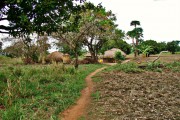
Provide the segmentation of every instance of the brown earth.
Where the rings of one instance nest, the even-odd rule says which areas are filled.
[[[86,77],[86,81],[87,87],[83,90],[82,91],[81,96],[77,102],[76,105],[73,106],[69,108],[60,114],[60,119],[65,120],[76,120],[83,115],[87,107],[90,102],[91,98],[91,94],[93,90],[93,85],[94,87],[91,77],[92,77],[99,72],[106,68],[107,67],[103,67],[103,68],[98,69],[90,74]]]
[[[125,73],[121,71],[108,72],[102,73],[96,77],[97,79],[101,79],[102,81],[98,83],[95,88],[99,93],[99,98],[91,101],[90,107],[87,113],[86,120],[137,120],[163,120],[167,119],[176,120],[180,119],[180,80],[180,72],[173,72],[171,71],[159,73],[157,72],[146,71],[141,73]]]

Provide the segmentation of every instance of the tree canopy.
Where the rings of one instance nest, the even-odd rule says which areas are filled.
[[[47,32],[45,33],[50,33],[56,31],[57,31],[57,25],[50,19],[54,19],[57,22],[61,24],[67,20],[68,20],[71,14],[80,10],[80,9],[79,5],[78,5],[73,2],[78,1],[82,2],[83,0],[33,0],[1,0],[0,3],[0,22],[5,20],[9,21],[9,25],[5,26],[6,25],[0,25],[0,33],[7,33],[13,36],[18,36],[22,34],[29,34],[33,32],[40,33]]]

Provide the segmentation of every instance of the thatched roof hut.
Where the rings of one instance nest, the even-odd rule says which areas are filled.
[[[63,62],[63,53],[56,51],[54,52],[53,52],[46,57],[45,61],[49,63],[50,62],[54,61],[55,62]]]
[[[119,52],[117,51],[121,52],[121,53],[125,58],[126,55],[123,51],[117,48],[112,48],[112,49],[105,51],[104,55],[100,57],[103,58],[103,62],[115,62],[115,58],[114,60],[116,52]]]
[[[114,58],[115,57],[115,53],[119,51],[119,53],[120,51],[122,55],[125,56],[127,55],[121,50],[117,48],[112,48],[112,49],[105,51],[104,56],[103,54],[103,58]]]

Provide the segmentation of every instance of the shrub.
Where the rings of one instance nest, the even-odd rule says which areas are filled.
[[[107,70],[110,71],[114,70],[115,71],[123,71],[127,73],[139,73],[143,71],[139,68],[138,67],[135,63],[131,62],[130,63],[122,64],[118,64],[114,66],[108,68]]]
[[[125,57],[120,53],[122,52],[118,51],[115,53],[115,60],[125,60]]]

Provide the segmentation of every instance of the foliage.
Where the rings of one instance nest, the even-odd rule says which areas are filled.
[[[115,30],[115,34],[112,40],[108,40],[108,41],[104,43],[100,51],[102,53],[103,53],[108,50],[114,48],[119,48],[120,49],[127,54],[130,54],[131,50],[131,46],[125,41],[123,40],[125,35],[125,33],[121,30]]]
[[[142,44],[141,46],[140,44],[139,51],[143,53],[141,54],[147,55],[145,56],[149,55],[149,54],[153,49],[151,46]]]
[[[20,58],[12,58],[5,56],[1,56],[0,54],[0,63],[3,67],[4,64],[5,66],[10,65],[22,65],[23,63],[22,59]]]
[[[146,69],[149,70],[155,71],[158,72],[162,72],[162,71],[161,67],[165,66],[160,62],[149,62],[147,65]]]
[[[106,71],[123,71],[127,73],[141,73],[142,71],[142,69],[138,68],[137,64],[136,64],[132,62],[124,64],[118,64],[113,66],[106,69]]]
[[[8,20],[10,24],[8,26],[2,25],[0,25],[0,33],[7,33],[16,36],[23,34],[30,34],[34,32],[38,33],[42,33],[45,32],[50,33],[56,31],[58,27],[55,23],[51,21],[51,17],[52,18],[59,23],[61,23],[66,22],[66,21],[69,17],[71,13],[79,11],[81,9],[79,5],[75,4],[74,0],[68,0],[64,1],[54,0],[49,1],[45,0],[1,0],[0,3],[0,21]],[[84,1],[82,0],[75,0],[78,1]]]
[[[120,53],[122,52],[118,51],[115,53],[115,60],[125,60],[125,57]]]
[[[180,51],[180,45],[179,47],[180,41],[171,41],[173,42],[168,42],[167,45],[167,50],[169,50],[172,54],[176,54],[174,53],[178,51],[179,49]]]
[[[113,37],[113,32],[115,32],[115,30],[116,26],[114,22],[116,19],[115,15],[110,11],[106,11],[106,10],[103,6],[99,5],[95,7],[91,10],[86,10],[86,12],[82,12],[81,16],[82,18],[80,24],[80,31],[84,31],[85,35],[84,37],[83,44],[88,47],[89,50],[93,59],[96,60],[97,60],[97,55],[99,51],[102,47],[104,43],[105,43],[109,40],[111,40],[114,36]],[[119,33],[120,37],[121,36],[120,34],[122,33]]]
[[[112,11],[106,12],[105,8],[104,8],[100,5],[95,6],[94,4],[90,3],[86,3],[83,5],[84,9],[85,10],[80,11],[75,14],[72,14],[67,24],[64,25],[66,29],[65,32],[61,27],[61,25],[59,28],[60,30],[52,36],[59,40],[60,44],[66,44],[73,52],[76,59],[75,60],[75,68],[79,67],[78,66],[78,52],[81,48],[84,45],[88,47],[92,57],[95,60],[97,60],[97,54],[104,42],[108,40],[113,31],[115,26],[113,22],[115,19],[114,13],[113,15],[111,12]],[[72,24],[70,24],[75,22],[76,20],[76,25]],[[79,16],[79,18],[76,17]],[[73,28],[73,32],[72,30]]]
[[[54,65],[42,66],[41,65],[37,66],[31,66],[28,65],[24,66],[7,66],[0,68],[0,90],[1,88],[0,94],[1,98],[0,99],[0,106],[6,109],[0,109],[0,119],[7,119],[11,117],[13,119],[17,118],[38,119],[51,119],[51,117],[57,118],[60,112],[64,110],[74,103],[80,95],[81,91],[85,86],[85,82],[84,80],[87,75],[91,72],[98,68],[102,67],[102,65],[82,65],[78,71],[77,71],[71,66]]]
[[[132,44],[134,51],[134,57],[137,57],[138,53],[138,49],[137,48],[139,44],[140,41],[142,41],[143,33],[143,29],[140,27],[137,28],[136,26],[141,24],[140,23],[139,21],[133,21],[129,24],[132,26],[133,25],[136,27],[132,30],[127,32],[127,36],[131,38],[132,38]]]
[[[27,64],[31,63],[35,63],[39,62],[40,57],[45,56],[47,54],[47,50],[50,48],[50,44],[47,43],[48,39],[47,36],[40,36],[38,40],[37,41],[32,39],[28,36],[27,38],[22,38],[20,37],[15,39],[14,37],[14,43],[10,46],[4,49],[3,52],[10,56],[15,58],[19,58],[19,57],[23,58],[24,62]]]
[[[180,72],[180,62],[178,61],[173,61],[175,62],[168,63],[164,66],[166,66],[166,68],[170,69],[174,72]]]
[[[152,50],[148,53],[153,54],[158,54],[160,51],[158,43],[154,40],[147,40],[143,42],[142,41],[141,45],[145,45],[153,47],[152,48]]]

